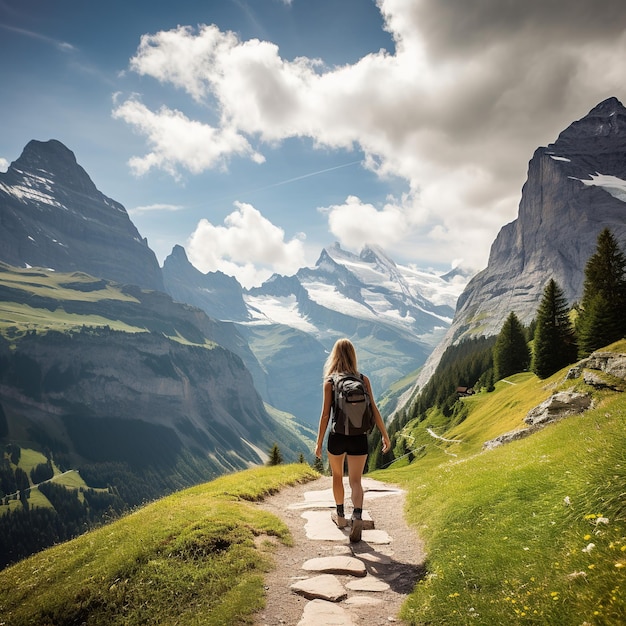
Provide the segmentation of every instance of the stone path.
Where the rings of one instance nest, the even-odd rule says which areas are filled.
[[[339,529],[331,519],[334,503],[330,478],[323,477],[311,483],[287,489],[259,505],[282,518],[289,527],[294,539],[294,546],[275,546],[276,569],[266,577],[266,608],[257,615],[256,626],[288,625],[293,626],[345,626],[402,623],[398,616],[401,604],[424,572],[422,543],[404,521],[404,492],[396,487],[367,478],[363,480],[365,495],[362,540],[356,544],[349,541],[350,527]],[[346,483],[346,517],[350,517],[349,487]]]

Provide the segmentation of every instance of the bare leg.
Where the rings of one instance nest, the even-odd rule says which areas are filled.
[[[362,476],[367,459],[367,455],[348,455],[348,473],[351,492],[351,497],[354,508],[362,509],[364,497],[362,483]]]
[[[345,454],[336,455],[328,453],[329,462],[332,474],[332,486],[334,499],[337,505],[343,505],[345,496],[343,482],[343,473]]]

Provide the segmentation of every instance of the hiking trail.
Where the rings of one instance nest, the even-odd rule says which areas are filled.
[[[257,506],[280,517],[290,529],[294,545],[288,546],[277,543],[272,552],[276,567],[265,576],[266,607],[258,612],[254,622],[255,626],[355,626],[361,624],[372,626],[394,623],[403,624],[398,615],[401,605],[425,571],[423,546],[414,529],[409,527],[404,518],[405,492],[395,486],[364,477],[363,484],[365,495],[363,510],[364,528],[361,541],[353,544],[349,540],[350,527],[339,529],[330,518],[335,508],[331,477],[320,477],[314,481],[286,488],[261,502]],[[345,477],[346,517],[350,517],[352,509],[349,486]]]

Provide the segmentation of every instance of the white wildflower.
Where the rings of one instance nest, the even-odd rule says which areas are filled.
[[[594,543],[589,543],[586,547],[582,549],[582,552],[589,553],[596,547]]]

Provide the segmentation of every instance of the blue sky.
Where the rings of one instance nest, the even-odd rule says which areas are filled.
[[[501,227],[515,218],[528,163],[536,147],[555,141],[559,132],[608,96],[626,99],[626,12],[619,0],[531,0],[515,3],[487,0],[237,0],[176,1],[0,0],[0,77],[3,87],[0,102],[0,168],[15,160],[30,139],[58,139],[71,149],[101,192],[123,204],[161,262],[176,244],[184,245],[192,262],[202,271],[223,270],[250,287],[276,271],[287,275],[315,261],[322,247],[336,241],[356,253],[364,243],[379,243],[396,261],[445,270],[459,262],[478,270],[486,265],[490,245]]]

